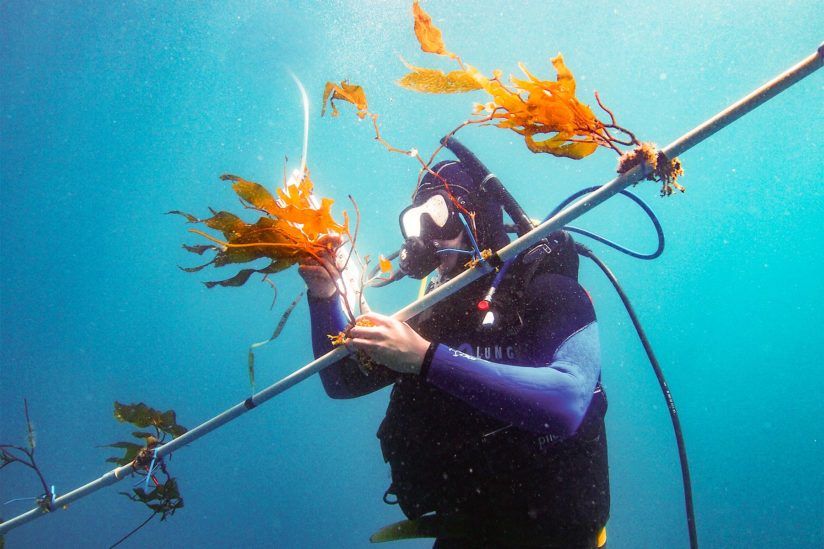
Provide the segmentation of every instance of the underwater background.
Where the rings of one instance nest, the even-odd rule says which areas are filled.
[[[428,158],[441,136],[467,118],[482,94],[427,96],[404,90],[393,83],[406,72],[400,61],[452,70],[452,65],[418,50],[407,1],[45,2],[26,0],[0,3],[0,176],[2,184],[2,355],[0,359],[0,443],[25,444],[24,397],[37,434],[37,462],[60,495],[112,469],[104,460],[117,452],[100,446],[128,438],[131,428],[111,417],[114,400],[176,410],[179,422],[190,428],[248,397],[247,348],[270,335],[283,310],[304,285],[294,269],[274,276],[280,298],[271,310],[272,289],[255,278],[242,288],[205,288],[201,281],[230,277],[236,270],[181,272],[200,261],[179,246],[202,242],[171,209],[206,215],[208,206],[238,211],[237,197],[219,175],[230,172],[273,188],[280,183],[286,154],[290,170],[300,163],[303,112],[291,69],[311,94],[309,165],[318,194],[335,198],[336,216],[356,197],[362,216],[358,250],[376,257],[399,247],[397,215],[409,200],[419,165],[376,144],[369,121],[359,123],[347,104],[339,118],[319,117],[324,82],[348,79],[363,86],[387,140],[400,147],[416,147]],[[668,377],[681,417],[692,470],[699,537],[704,547],[823,547],[824,499],[822,375],[824,168],[824,80],[820,71],[683,155],[687,193],[661,200],[655,182],[635,187],[660,216],[668,239],[665,254],[654,262],[637,261],[585,240],[618,275],[635,306]],[[571,2],[441,1],[424,2],[450,49],[487,74],[496,67],[516,74],[519,60],[540,76],[555,77],[548,59],[560,51],[577,79],[579,99],[592,106],[594,89],[637,137],[665,145],[818,48],[824,21],[820,1]],[[386,390],[352,401],[330,401],[314,377],[174,455],[169,470],[178,478],[186,506],[165,522],[152,521],[123,547],[366,547],[370,533],[403,516],[380,500],[390,479],[374,435],[389,397]],[[613,504],[608,530],[610,548],[688,547],[676,447],[666,407],[640,343],[616,294],[594,265],[582,259],[581,281],[594,298],[601,329]],[[532,216],[541,217],[575,190],[613,179],[617,157],[605,149],[580,162],[530,153],[516,134],[490,127],[470,127],[458,135],[501,179]],[[5,536],[8,547],[107,547],[144,520],[149,511],[121,495],[136,479],[110,487]],[[306,302],[299,304],[279,340],[257,351],[257,388],[262,388],[312,360]],[[654,232],[641,211],[619,196],[575,222],[635,248],[654,249]],[[0,473],[1,502],[42,492],[34,473],[14,463]],[[416,298],[417,282],[403,282],[367,293],[372,308],[388,314]],[[30,500],[0,506],[5,520],[33,506]],[[432,540],[399,542],[396,547],[429,547]]]

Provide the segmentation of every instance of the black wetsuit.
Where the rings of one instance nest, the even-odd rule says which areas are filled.
[[[366,377],[352,358],[340,362],[321,373],[326,393],[335,398],[353,398],[394,383],[387,412],[378,432],[385,459],[392,465],[391,490],[407,517],[416,518],[433,511],[445,520],[438,546],[457,536],[468,546],[592,547],[609,514],[609,490],[604,415],[607,403],[600,385],[600,363],[597,324],[590,299],[574,278],[562,274],[530,271],[519,265],[502,290],[497,328],[482,327],[476,306],[490,282],[486,276],[409,322],[425,339],[438,343],[423,375],[400,375],[380,366]],[[339,301],[311,299],[315,354],[329,351],[327,334],[337,332],[345,323]]]

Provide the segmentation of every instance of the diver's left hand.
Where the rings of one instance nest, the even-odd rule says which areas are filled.
[[[356,325],[350,329],[348,336],[347,347],[365,352],[374,361],[400,373],[406,373],[419,374],[423,360],[430,343],[421,336],[405,323],[388,316],[370,312],[359,317],[357,321],[366,320],[371,322],[373,326],[366,326]]]

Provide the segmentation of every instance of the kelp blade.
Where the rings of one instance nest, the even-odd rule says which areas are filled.
[[[179,436],[186,432],[186,428],[176,423],[176,413],[172,410],[162,412],[150,407],[144,403],[130,404],[131,405],[122,404],[116,401],[114,404],[114,416],[118,421],[130,423],[138,427],[144,428],[149,426],[153,426],[175,437]]]
[[[414,32],[422,50],[428,53],[432,53],[454,57],[454,54],[446,50],[440,29],[433,24],[431,17],[419,4],[418,0],[414,0],[412,8],[414,20]]]
[[[446,73],[442,71],[415,66],[405,63],[410,72],[401,78],[397,83],[401,86],[422,93],[440,94],[461,93],[482,89],[482,87],[471,74],[463,70],[457,70]]]
[[[342,81],[339,85],[332,82],[327,82],[324,90],[323,99],[323,104],[321,112],[321,117],[325,114],[327,102],[332,111],[332,116],[338,116],[339,112],[334,103],[335,100],[340,100],[348,102],[356,106],[358,117],[362,119],[368,114],[368,105],[365,93],[362,87],[354,84],[350,84],[346,81]]]
[[[113,457],[107,458],[107,462],[116,464],[122,466],[129,464],[135,459],[144,446],[139,444],[122,441],[103,446],[106,447],[111,447],[125,450],[124,456],[119,458],[117,457]]]

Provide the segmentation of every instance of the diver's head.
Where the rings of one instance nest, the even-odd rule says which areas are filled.
[[[481,191],[479,181],[475,181],[458,161],[444,161],[435,165],[425,173],[413,197],[412,204],[401,213],[399,218],[402,234],[405,240],[399,258],[401,270],[411,277],[421,279],[438,267],[443,271],[464,261],[455,261],[454,253],[438,254],[439,250],[454,248],[467,248],[468,240],[465,228],[470,221],[464,212],[473,212],[477,233],[478,245],[482,250],[488,248],[497,250],[508,242],[500,205],[489,200]]]

